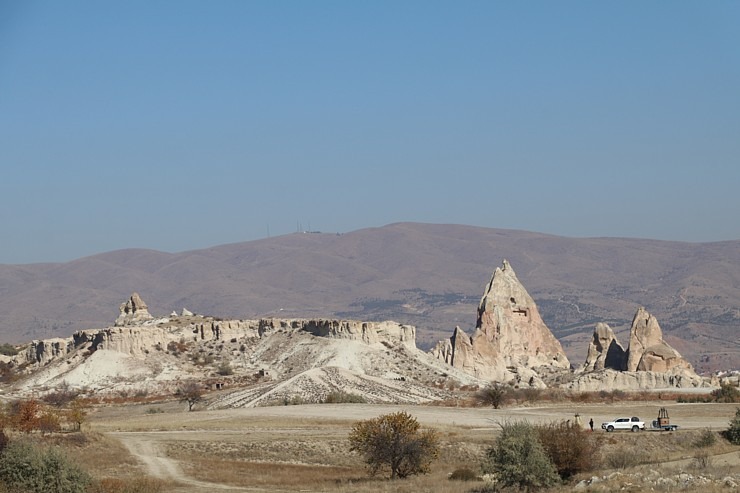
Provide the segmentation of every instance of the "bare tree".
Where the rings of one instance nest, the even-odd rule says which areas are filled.
[[[188,405],[188,410],[191,411],[195,405],[203,399],[203,388],[195,382],[188,382],[179,387],[176,392],[175,395],[179,397],[179,402],[186,402]]]

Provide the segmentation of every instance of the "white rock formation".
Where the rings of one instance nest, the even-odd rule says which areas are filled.
[[[569,369],[569,362],[560,344],[542,320],[534,301],[522,285],[508,262],[504,259],[502,268],[496,268],[479,304],[476,328],[471,337],[458,327],[449,340],[440,342],[432,351],[434,355],[451,365],[479,378],[538,386],[543,385],[534,369],[538,367],[549,367],[559,369]]]
[[[138,293],[135,292],[127,301],[121,304],[119,309],[120,313],[115,322],[115,326],[121,326],[137,324],[148,320],[152,320],[153,318],[149,312],[146,303],[141,298]]]
[[[572,390],[582,392],[590,392],[606,390],[621,390],[625,391],[642,390],[673,389],[677,388],[684,389],[696,388],[706,386],[704,379],[692,371],[680,368],[675,368],[669,372],[639,371],[632,372],[607,369],[594,371],[582,374],[563,387]]]
[[[631,327],[629,347],[627,353],[627,371],[647,371],[666,372],[676,368],[681,368],[693,371],[692,366],[679,353],[663,340],[662,331],[656,318],[647,312],[644,307],[640,307],[634,316]]]
[[[583,366],[583,371],[591,371],[609,369],[620,371],[625,369],[627,364],[625,351],[616,338],[614,333],[608,324],[600,322],[595,327],[592,339],[589,345],[586,361]]]

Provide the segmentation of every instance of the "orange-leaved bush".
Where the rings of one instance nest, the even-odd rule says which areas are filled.
[[[382,469],[389,469],[391,479],[402,478],[418,474],[427,473],[431,464],[439,455],[438,439],[435,431],[430,429],[422,430],[417,420],[408,413],[402,411],[396,413],[386,414],[373,419],[357,422],[350,431],[349,439],[352,451],[359,452],[363,457],[371,474],[375,474]]]

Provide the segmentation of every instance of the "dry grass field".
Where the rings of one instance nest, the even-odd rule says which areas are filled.
[[[181,492],[212,491],[261,491],[354,492],[465,492],[481,486],[481,482],[452,481],[447,478],[456,469],[466,467],[476,471],[487,447],[494,442],[500,422],[520,420],[539,423],[571,419],[578,413],[584,424],[593,417],[601,447],[603,469],[577,478],[575,482],[595,476],[611,474],[613,486],[607,480],[600,485],[603,491],[621,490],[633,471],[645,470],[654,476],[689,472],[724,477],[740,471],[740,448],[731,446],[722,440],[707,448],[704,463],[697,464],[696,440],[704,430],[723,431],[735,412],[737,404],[679,404],[662,401],[632,402],[607,404],[552,404],[502,409],[352,404],[283,406],[242,409],[187,412],[185,405],[174,403],[123,405],[95,408],[84,425],[89,446],[79,447],[78,456],[97,477],[130,478],[150,477],[161,491]],[[441,439],[442,451],[430,474],[392,482],[382,477],[369,477],[360,458],[350,452],[347,437],[351,426],[358,420],[367,419],[403,409],[416,417],[423,426],[436,428]],[[606,433],[598,429],[601,422],[620,416],[639,416],[649,423],[662,405],[669,408],[671,420],[682,427],[676,432]],[[619,454],[625,455],[633,462],[613,469]],[[559,488],[567,492],[573,488],[573,484]]]

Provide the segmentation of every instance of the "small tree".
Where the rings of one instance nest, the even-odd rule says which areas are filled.
[[[75,431],[81,431],[81,426],[86,419],[87,415],[87,408],[79,399],[75,399],[71,404],[69,409],[67,413],[67,419],[75,425]]]
[[[508,391],[507,387],[497,382],[495,382],[488,385],[483,389],[479,390],[475,395],[476,400],[477,400],[485,405],[490,405],[495,409],[499,409],[500,407],[505,401]]]
[[[29,433],[37,429],[41,412],[41,407],[38,401],[33,399],[19,401],[13,405],[13,420],[16,428],[22,432]]]
[[[181,403],[186,402],[188,405],[188,410],[191,411],[195,405],[203,399],[203,392],[201,386],[194,382],[188,382],[177,389],[176,394],[179,398]]]
[[[401,412],[386,414],[373,419],[358,422],[353,427],[349,436],[351,450],[358,452],[363,456],[369,470],[372,475],[385,468],[389,468],[391,479],[402,478],[417,474],[428,473],[430,464],[438,457],[439,452],[438,439],[434,430],[420,430],[420,425],[416,419],[406,412]]]
[[[482,467],[484,473],[494,473],[501,484],[505,486],[514,486],[529,490],[549,487],[558,483],[559,478],[555,468],[539,440],[537,432],[534,426],[526,422],[503,423],[501,433],[492,447],[488,450],[486,460]]]
[[[729,428],[723,432],[724,437],[731,443],[735,445],[740,445],[740,408],[736,409],[735,417],[730,421]]]

